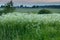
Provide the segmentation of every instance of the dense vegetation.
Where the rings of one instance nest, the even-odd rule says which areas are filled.
[[[49,10],[45,9],[41,9],[38,13],[39,14],[48,14],[53,13]]]
[[[0,16],[0,40],[60,40],[60,17],[59,19],[60,15],[60,14],[45,14],[47,15],[43,14],[44,15],[40,14],[39,15],[37,14],[28,14],[24,13],[26,14],[22,13],[24,14],[18,13],[12,13],[14,14],[10,13],[5,15]]]
[[[11,1],[6,4],[5,5],[3,8],[3,10],[0,10],[0,14],[1,16],[4,12],[4,14],[11,13],[16,9],[13,7],[13,2]]]
[[[32,7],[27,7],[26,5],[25,7],[22,5],[20,7],[17,7],[17,8],[16,7],[14,8],[12,0],[6,4],[5,6],[2,6],[3,10],[0,11],[0,40],[60,40],[60,18],[59,17],[60,17],[60,14],[50,14],[56,12],[56,10],[54,9],[54,12],[52,12],[52,10],[49,9],[48,11],[47,9],[42,9],[42,8],[46,8],[47,7],[47,8],[50,8],[53,7],[53,8],[56,8],[57,7],[57,8],[60,8],[60,7],[58,7],[58,6],[60,6],[59,4],[58,6],[52,6],[50,5],[50,6],[41,6],[41,9],[40,6],[35,6],[34,4]],[[57,11],[57,13],[60,13],[60,11]],[[15,12],[20,12],[20,13],[15,13]],[[24,13],[21,13],[21,12],[24,12]],[[32,13],[32,14],[29,14],[29,13]],[[16,8],[16,10],[15,9]],[[19,9],[19,8],[21,8]],[[12,13],[12,12],[14,12]],[[34,13],[36,13],[34,14]],[[36,9],[35,9],[36,8]],[[40,9],[39,8],[40,8]],[[26,10],[27,9],[27,10]],[[33,9],[33,10],[32,10]],[[43,15],[42,15],[43,14]]]

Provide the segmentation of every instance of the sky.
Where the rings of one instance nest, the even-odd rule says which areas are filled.
[[[23,4],[50,4],[48,3],[53,4],[60,4],[60,0],[14,0],[12,1],[16,4],[14,5]],[[0,0],[0,4],[3,4],[9,2],[11,0]]]
[[[15,2],[31,2],[35,3],[40,2],[60,2],[60,0],[12,0]],[[11,0],[0,0],[1,3],[4,3],[9,1]]]

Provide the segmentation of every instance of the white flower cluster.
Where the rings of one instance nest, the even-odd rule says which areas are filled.
[[[22,22],[39,22],[40,23],[41,22],[46,23],[51,22],[52,23],[56,21],[60,22],[60,14],[42,14],[44,15],[40,14],[39,15],[37,14],[29,14],[25,13],[27,14],[23,13],[15,13],[11,14],[12,13],[9,14],[0,16],[0,22],[4,23],[5,22],[9,22],[7,21],[15,22],[13,21],[17,22],[21,21]]]

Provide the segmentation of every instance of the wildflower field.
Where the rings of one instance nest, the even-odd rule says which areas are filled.
[[[0,40],[60,40],[60,14],[35,14],[21,13],[11,13],[4,15],[0,16]]]

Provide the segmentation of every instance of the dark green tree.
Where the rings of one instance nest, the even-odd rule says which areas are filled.
[[[9,13],[14,11],[16,9],[13,7],[13,3],[12,0],[11,1],[6,4],[5,3],[4,13]]]
[[[23,8],[23,5],[20,5],[20,8]]]
[[[1,14],[5,13],[3,14],[10,13],[14,12],[15,8],[14,8],[12,0],[3,6],[3,10],[0,10],[0,15],[3,15]]]

